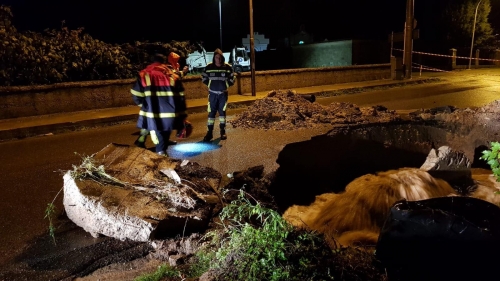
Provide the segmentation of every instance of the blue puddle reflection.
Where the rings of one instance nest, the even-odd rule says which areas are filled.
[[[175,145],[169,147],[169,152],[170,157],[177,158],[193,157],[201,154],[201,153],[218,149],[222,146],[217,143],[205,142],[199,142],[195,143],[179,143]]]

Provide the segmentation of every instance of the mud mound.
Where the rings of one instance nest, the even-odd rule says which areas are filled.
[[[496,100],[478,109],[478,112],[483,113],[493,113],[500,114],[500,100]]]
[[[410,113],[410,116],[413,121],[427,121],[436,122],[440,127],[445,128],[457,134],[465,135],[470,137],[472,136],[478,139],[490,139],[495,140],[498,138],[496,134],[500,129],[500,100],[496,100],[481,107],[471,107],[459,109],[452,106],[447,106],[429,109],[423,109]]]
[[[348,103],[333,103],[327,106],[312,102],[292,90],[274,90],[269,92],[265,98],[258,100],[245,111],[237,116],[234,120],[230,121],[233,127],[282,130],[294,130],[298,128],[303,128],[328,124],[356,124],[386,122],[400,120],[400,116],[395,113],[382,106],[366,107],[361,108],[354,104]]]
[[[437,120],[449,122],[462,123],[464,122],[467,125],[472,122],[474,126],[478,119],[482,119],[486,114],[488,119],[492,117],[500,118],[500,99],[492,102],[481,107],[456,108],[452,106],[446,106],[428,109],[421,109],[414,112],[410,113],[410,117],[415,121],[424,120]],[[472,121],[469,119],[474,119]]]

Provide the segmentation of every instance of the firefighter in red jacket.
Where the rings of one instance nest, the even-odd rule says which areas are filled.
[[[153,143],[156,145],[155,149],[158,154],[168,156],[167,152],[171,131],[181,128],[186,117],[186,103],[184,95],[184,89],[179,75],[166,65],[166,60],[165,56],[159,54],[155,55],[154,62],[140,72],[136,82],[131,91],[134,102],[141,107],[137,123],[137,127],[142,131],[150,132]]]
[[[185,76],[189,69],[188,70],[188,66],[184,66],[183,70],[181,72],[180,69],[180,65],[178,62],[180,58],[180,56],[174,52],[171,52],[168,57],[168,61],[167,66],[178,75],[182,78],[183,77]]]

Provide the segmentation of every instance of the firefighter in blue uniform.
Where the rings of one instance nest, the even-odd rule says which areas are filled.
[[[168,57],[168,60],[166,65],[173,73],[182,78],[185,76],[188,71],[188,67],[186,66],[185,65],[182,71],[179,68],[180,66],[178,62],[180,58],[180,56],[174,52],[171,52]],[[147,129],[141,129],[139,133],[139,137],[137,139],[134,143],[137,146],[142,148],[146,148],[145,144],[147,137],[150,133]],[[170,140],[166,143],[169,145],[176,145],[177,143],[176,141]],[[181,83],[177,83],[176,86],[178,87],[182,85]],[[179,131],[182,132],[184,128],[179,128]],[[163,63],[163,58],[160,59],[160,63]],[[192,127],[189,128],[192,130]]]
[[[216,114],[219,113],[220,140],[226,140],[227,137],[225,129],[226,123],[226,110],[228,99],[228,88],[234,84],[234,75],[232,67],[227,63],[226,63],[222,52],[220,49],[216,49],[214,53],[213,61],[207,65],[202,75],[202,82],[208,86],[209,93],[208,96],[208,112],[207,133],[202,141],[207,142],[211,141],[213,137],[213,132]]]
[[[184,95],[184,89],[179,75],[166,65],[166,59],[164,55],[156,54],[153,62],[140,72],[136,82],[131,91],[134,102],[141,107],[137,123],[137,127],[142,131],[149,132],[152,140],[155,145],[155,149],[158,154],[168,156],[166,151],[169,143],[171,132],[183,126],[183,123],[186,117],[186,103]]]

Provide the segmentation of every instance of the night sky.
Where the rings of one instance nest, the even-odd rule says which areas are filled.
[[[122,43],[138,41],[162,42],[191,40],[191,42],[204,41],[206,48],[210,50],[219,47],[219,0],[167,0],[157,1],[103,0],[99,1],[91,0],[0,0],[0,4],[11,6],[14,14],[14,25],[20,30],[42,31],[46,28],[59,28],[62,20],[70,28],[84,27],[86,33],[97,39],[110,43]],[[298,31],[301,24],[305,25],[307,31],[314,34],[315,40],[368,39],[386,39],[390,31],[399,32],[404,30],[406,0],[350,0],[346,1],[328,0],[253,0],[254,20],[254,31],[265,35],[273,43]],[[222,34],[223,48],[226,49],[241,43],[241,38],[246,37],[250,30],[249,7],[249,0],[222,0]],[[418,22],[417,28],[423,28],[426,33],[420,36],[430,35],[435,19],[439,14],[439,0],[415,0],[415,16]],[[492,11],[489,17],[496,34],[500,32],[500,0],[491,0]]]

